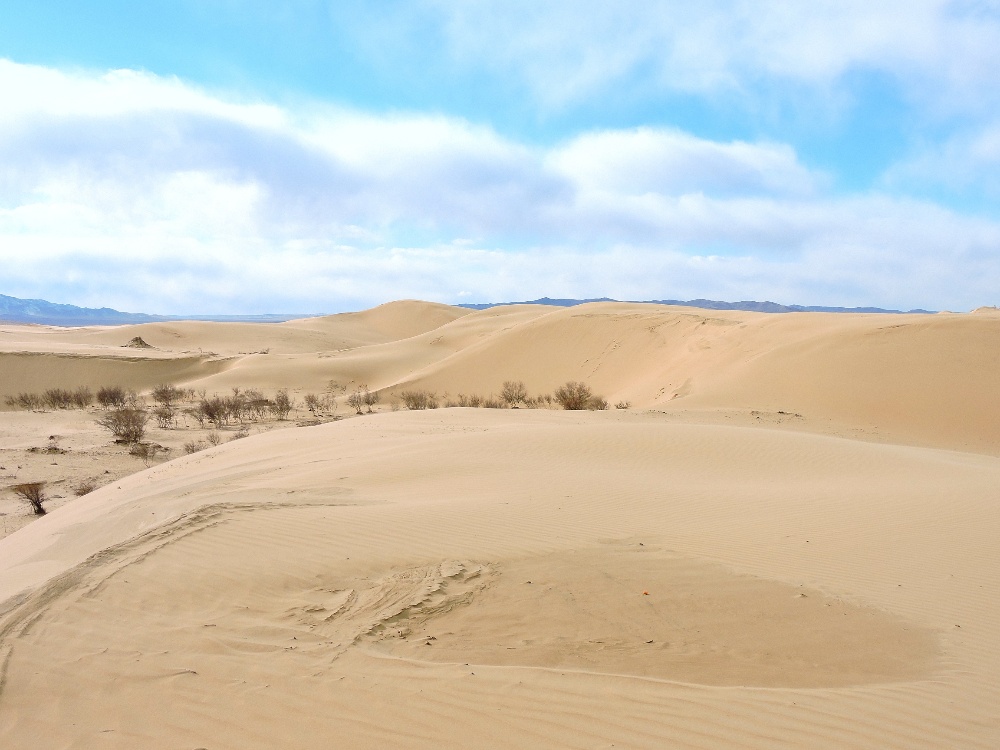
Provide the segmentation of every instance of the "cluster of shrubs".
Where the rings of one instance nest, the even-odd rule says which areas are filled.
[[[609,408],[609,404],[603,397],[593,394],[589,386],[582,382],[570,381],[556,390],[554,394],[543,394],[536,396],[529,396],[525,384],[521,381],[504,381],[499,396],[492,395],[488,396],[458,394],[455,400],[445,399],[444,407],[503,408],[548,408],[556,404],[566,410],[605,410]],[[424,390],[409,390],[396,394],[403,405],[409,410],[435,409],[440,406],[435,393]],[[628,408],[628,404],[622,402],[617,408]]]
[[[196,419],[203,428],[207,421],[219,429],[235,422],[243,426],[248,422],[258,422],[271,415],[280,420],[286,420],[294,405],[286,389],[279,390],[273,399],[267,399],[260,390],[252,389],[242,390],[235,386],[230,396],[221,396],[215,395],[210,398],[203,394],[195,408],[187,412]]]
[[[86,408],[93,403],[94,397],[89,387],[83,386],[71,391],[57,388],[49,389],[40,394],[34,393],[21,393],[14,396],[7,397],[5,401],[7,406],[29,410]]]

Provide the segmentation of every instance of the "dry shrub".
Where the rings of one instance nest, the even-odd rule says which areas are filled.
[[[208,435],[206,439],[209,444],[213,446],[217,446],[221,444],[222,440],[221,435],[217,432],[213,431]]]
[[[97,424],[109,430],[119,443],[134,444],[141,442],[145,434],[145,429],[149,419],[149,415],[144,409],[125,407],[110,412],[104,418],[97,420]]]
[[[398,395],[408,410],[413,410],[435,409],[439,407],[434,393],[424,390],[414,390],[412,391],[403,391]]]
[[[593,396],[589,387],[584,383],[576,381],[570,381],[556,390],[555,394],[555,398],[565,410],[583,410],[587,408]]]
[[[587,409],[592,410],[607,410],[609,407],[607,400],[600,396],[594,396],[587,402]]]
[[[245,438],[249,436],[249,432],[246,427],[242,427],[230,437],[230,442],[240,439]]]
[[[167,449],[160,445],[155,443],[137,443],[131,445],[129,453],[143,460],[147,467],[150,463],[160,452],[167,452]]]
[[[192,441],[184,443],[183,448],[186,454],[190,455],[202,450],[206,447],[205,443]]]
[[[493,409],[500,409],[504,408],[504,402],[491,394],[488,398],[482,400],[481,406],[484,408]]]
[[[35,515],[44,515],[46,512],[42,504],[48,499],[44,496],[44,491],[45,482],[29,482],[11,486],[12,491],[28,503]]]
[[[503,383],[500,394],[500,399],[508,406],[513,407],[519,404],[527,401],[528,397],[526,386],[522,381],[514,381],[508,380]]]
[[[279,389],[276,394],[271,409],[278,420],[285,420],[293,407],[292,401],[288,393],[287,389]]]
[[[629,401],[621,401],[616,404],[616,409],[622,410],[629,409],[631,405]]]
[[[88,494],[98,488],[94,481],[90,480],[85,480],[74,488],[74,494],[79,497]]]
[[[155,387],[151,394],[154,401],[163,407],[170,408],[181,399],[184,394],[180,389],[170,384],[160,384]]]
[[[480,396],[475,394],[467,396],[463,394],[458,394],[458,406],[463,407],[468,407],[477,408],[482,406],[483,402],[483,398]]]
[[[41,397],[33,393],[20,393],[15,396],[11,396],[6,398],[5,402],[7,406],[29,410],[40,410],[44,405]]]
[[[105,409],[120,409],[125,407],[128,396],[128,391],[120,386],[107,386],[99,389],[97,393],[97,400],[99,405]]]
[[[168,405],[162,405],[153,410],[153,414],[159,427],[165,429],[170,427],[174,424],[176,416],[176,409]]]

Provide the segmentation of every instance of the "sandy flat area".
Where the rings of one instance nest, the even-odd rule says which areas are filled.
[[[169,452],[145,466],[94,424],[100,410],[0,411],[0,474],[5,482],[50,479],[60,496],[37,521],[6,491],[0,509],[12,527],[0,541],[0,746],[15,748],[664,748],[997,748],[1000,735],[1000,319],[999,315],[765,315],[611,303],[563,309],[524,305],[478,312],[405,301],[353,315],[261,325],[195,323],[82,329],[0,326],[0,398],[25,391],[118,383],[144,392],[162,381],[212,394],[239,388],[288,389],[300,403],[287,420],[250,424],[247,435],[186,455],[180,446],[212,431],[189,421],[151,433]],[[524,380],[530,394],[550,393],[567,380],[585,381],[612,403],[607,411],[459,408],[413,411],[398,406],[403,390],[433,390],[442,406],[460,395],[497,393],[506,379]],[[356,416],[342,399],[361,382],[381,393],[375,413]],[[300,399],[325,388],[340,400],[325,416],[308,413]],[[99,488],[78,498],[69,490],[85,478],[99,478]],[[151,350],[122,347],[138,335]]]

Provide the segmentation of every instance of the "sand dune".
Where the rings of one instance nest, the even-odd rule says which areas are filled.
[[[380,414],[258,434],[122,476],[0,540],[0,746],[106,748],[551,747],[718,748],[994,748],[1000,745],[1000,574],[996,553],[1000,475],[1000,318],[994,314],[920,316],[768,315],[608,303],[569,309],[523,306],[474,312],[408,301],[357,314],[246,329],[204,324],[74,330],[6,326],[0,332],[5,393],[113,379],[141,388],[162,380],[220,392],[234,386],[307,390],[364,382],[386,394]],[[523,379],[534,394],[577,379],[630,409],[599,412],[473,409],[389,412],[388,400],[402,389],[489,394],[508,378]],[[86,415],[4,413],[0,440],[13,446],[31,420],[73,431],[84,461]],[[120,349],[132,335],[142,335],[156,350]]]

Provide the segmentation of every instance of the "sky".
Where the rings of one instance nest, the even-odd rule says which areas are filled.
[[[451,303],[560,298],[769,300],[789,304],[965,310],[1000,303],[1000,0],[705,0],[695,3],[666,0],[465,0],[288,0],[0,1],[0,295],[159,314],[327,313],[361,309],[395,299],[412,298]]]

